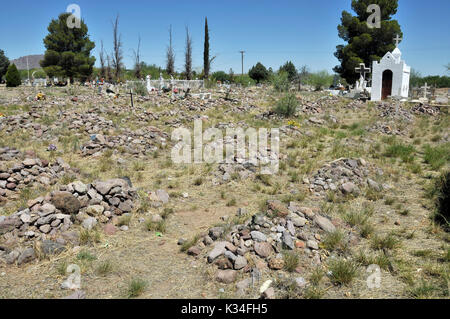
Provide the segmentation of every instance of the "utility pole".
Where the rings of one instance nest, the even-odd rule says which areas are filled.
[[[30,79],[29,68],[29,64],[28,55],[26,59],[27,61],[27,67],[28,79],[30,85]]]
[[[241,55],[241,59],[242,69],[241,75],[243,75],[244,71],[244,55],[245,51],[240,51]]]

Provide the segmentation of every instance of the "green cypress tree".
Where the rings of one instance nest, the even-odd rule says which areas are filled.
[[[8,69],[10,63],[8,58],[5,55],[3,50],[0,50],[0,82],[1,82],[3,77],[6,73]]]
[[[359,76],[354,70],[361,63],[365,63],[366,66],[371,66],[373,61],[379,61],[388,51],[392,51],[395,47],[394,38],[397,34],[401,37],[403,37],[400,26],[396,20],[391,20],[392,15],[396,14],[398,6],[398,0],[352,0],[352,9],[356,12],[356,17],[346,11],[342,11],[341,23],[338,27],[339,37],[346,41],[348,45],[338,45],[335,55],[341,64],[332,69],[349,83],[355,83]],[[381,10],[381,21],[380,28],[369,28],[367,21],[372,14],[372,12],[366,10],[370,4],[377,4]]]
[[[6,86],[9,87],[16,87],[20,85],[21,83],[20,73],[19,72],[15,64],[10,64],[9,66],[5,77],[6,81]]]
[[[208,22],[206,17],[205,20],[205,31],[204,50],[204,78],[207,79],[209,78],[210,67],[209,48],[209,35]]]
[[[82,81],[86,80],[92,73],[95,62],[95,58],[89,54],[95,46],[94,42],[90,41],[88,33],[88,28],[82,20],[79,27],[69,28],[67,21],[71,14],[67,13],[62,13],[57,20],[52,20],[48,27],[49,34],[43,39],[46,50],[44,58],[41,62],[41,66],[49,77],[61,77],[70,78],[72,83],[74,78],[78,78]]]

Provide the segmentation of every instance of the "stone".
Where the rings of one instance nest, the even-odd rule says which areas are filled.
[[[213,240],[217,240],[218,239],[222,236],[224,232],[224,228],[222,227],[214,227],[209,230],[209,235]]]
[[[53,205],[64,213],[69,214],[77,214],[81,206],[79,200],[69,192],[54,192],[51,201]]]
[[[46,234],[50,232],[51,228],[51,226],[47,224],[40,226],[39,229],[42,233]]]
[[[238,291],[238,294],[241,294],[245,292],[250,286],[252,282],[251,278],[247,278],[243,280],[242,280],[237,283],[236,282],[236,287]]]
[[[203,243],[208,246],[214,243],[213,239],[209,236],[208,235],[203,238]]]
[[[284,231],[283,234],[282,238],[283,244],[287,246],[289,249],[293,250],[295,248],[293,239],[289,233],[290,232]]]
[[[83,183],[80,181],[76,181],[72,183],[72,186],[75,191],[80,194],[86,194],[87,190],[87,186]]]
[[[12,250],[9,254],[6,255],[5,260],[7,264],[13,264],[17,259],[20,255],[20,252],[16,250]]]
[[[303,288],[305,287],[307,283],[305,279],[302,277],[298,277],[294,279],[296,280],[295,281],[298,288]]]
[[[368,177],[367,182],[368,186],[372,189],[376,190],[377,191],[382,191],[382,186],[380,185],[376,182],[369,178]]]
[[[304,218],[299,216],[293,216],[291,219],[292,223],[297,227],[303,227],[307,222],[308,221]]]
[[[274,299],[275,297],[275,292],[273,287],[271,287],[267,288],[262,294],[262,297],[265,299]]]
[[[151,217],[151,222],[156,223],[162,222],[163,220],[163,218],[158,214],[153,214]]]
[[[30,247],[30,248],[25,249],[20,255],[17,260],[18,265],[19,265],[30,262],[36,258],[36,255],[34,249]]]
[[[213,249],[209,254],[207,258],[208,262],[211,263],[218,257],[224,254],[226,250],[225,247],[225,242],[218,242]]]
[[[345,182],[347,183],[342,184],[340,188],[343,193],[345,194],[349,194],[356,193],[357,191],[357,187],[354,183],[350,182]]]
[[[237,256],[235,260],[234,261],[234,268],[235,270],[239,270],[245,267],[248,263],[246,258],[242,256]]]
[[[268,208],[273,211],[276,216],[281,217],[285,217],[288,215],[289,211],[288,209],[281,201],[277,200],[269,200],[268,203]]]
[[[49,203],[44,203],[39,209],[39,211],[43,214],[39,214],[42,216],[46,216],[54,213],[56,209],[57,208],[53,205]]]
[[[283,269],[284,265],[284,260],[281,258],[275,257],[270,259],[268,264],[270,269],[276,270],[280,270]]]
[[[104,212],[105,208],[101,205],[91,205],[86,208],[86,213],[92,216],[98,216],[102,214]]]
[[[103,230],[106,235],[115,235],[116,231],[117,233],[117,228],[111,223],[109,223],[105,225]]]
[[[306,245],[304,241],[298,240],[296,241],[295,242],[295,247],[301,249],[306,247]]]
[[[93,217],[89,217],[85,219],[84,219],[82,223],[82,227],[88,230],[90,230],[96,226],[97,224],[97,220]]]
[[[70,295],[66,297],[60,298],[63,299],[76,299],[74,300],[80,299],[84,299],[86,298],[86,294],[85,292],[81,290],[78,290],[76,291]]]
[[[133,205],[131,200],[126,200],[128,201],[122,202],[120,203],[118,207],[122,212],[131,212],[133,208]]]
[[[159,201],[160,201],[164,204],[168,203],[170,195],[169,197],[169,195],[166,191],[162,190],[158,190],[156,191],[156,195],[159,199]]]
[[[201,252],[200,248],[196,246],[193,246],[188,249],[187,254],[193,256],[197,256],[201,254]]]
[[[233,265],[232,263],[227,257],[223,256],[221,257],[220,257],[214,261],[214,265],[215,265],[220,269],[224,270],[225,269],[233,269]]]
[[[103,182],[101,181],[95,181],[92,185],[99,193],[103,195],[107,195],[111,190],[112,189],[118,186],[120,186],[124,189],[128,189],[129,187],[128,183],[125,180],[121,179],[112,179]]]
[[[20,215],[20,218],[23,223],[30,223],[31,219],[31,216],[29,214],[25,213],[24,213]]]
[[[129,229],[130,228],[126,225],[122,225],[120,228],[121,231],[128,231]]]
[[[10,216],[10,217],[5,218],[1,223],[0,221],[0,235],[2,235],[6,233],[11,231],[17,227],[21,225],[21,220],[20,222],[19,218],[15,218]]]
[[[307,243],[307,247],[311,249],[317,250],[319,249],[317,241],[313,240],[308,240]]]
[[[44,254],[49,255],[59,254],[65,250],[65,246],[63,244],[50,240],[44,240],[41,246],[44,253]]]
[[[314,218],[314,222],[322,229],[325,231],[330,233],[335,231],[336,229],[336,228],[328,218],[318,215],[317,214]]]
[[[225,270],[218,270],[218,271],[216,275],[216,280],[221,283],[229,284],[234,282],[235,281],[237,276],[237,272],[234,270],[229,269]]]
[[[267,239],[266,235],[261,232],[257,231],[252,231],[250,234],[252,239],[257,242],[263,242],[267,241]]]
[[[31,167],[37,164],[37,161],[35,159],[27,158],[29,159],[25,159],[22,163],[25,167]]]
[[[237,257],[236,256],[236,255],[231,252],[232,251],[226,250],[224,254],[226,258],[227,257],[229,260],[234,261],[235,261]]]
[[[270,256],[273,252],[273,250],[272,245],[267,242],[255,242],[254,249],[257,255],[258,255],[263,258],[266,258]]]

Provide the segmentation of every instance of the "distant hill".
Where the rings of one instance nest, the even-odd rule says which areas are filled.
[[[15,64],[16,66],[19,70],[26,70],[27,68],[27,57],[28,59],[28,65],[29,69],[40,68],[41,68],[39,62],[44,59],[44,55],[30,55],[28,56],[21,57],[19,58],[11,61],[11,63]]]

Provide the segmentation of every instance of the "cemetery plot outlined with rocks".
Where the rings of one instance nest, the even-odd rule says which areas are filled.
[[[241,76],[215,73],[200,78],[163,70],[156,76],[139,69],[139,76],[127,81],[99,71],[80,78],[47,76],[46,84],[25,81],[18,85],[0,84],[0,298],[40,298],[61,299],[104,298],[271,299],[448,298],[450,278],[449,194],[450,172],[450,121],[447,87],[435,88],[431,94],[426,83],[416,94],[410,87],[409,68],[401,58],[399,29],[380,60],[355,66],[352,84],[331,82],[321,83],[311,72],[305,82],[294,66],[295,75],[291,77],[284,71],[261,70],[262,65]],[[277,161],[279,169],[272,174],[263,174],[258,166],[237,155],[230,162],[177,164],[170,158],[176,141],[171,138],[175,128],[186,128],[193,133],[195,120],[201,120],[203,130],[215,128],[225,133],[226,129],[279,129],[279,151],[268,156],[256,153],[260,162]],[[370,285],[371,269],[378,269],[379,285]],[[385,71],[391,63],[399,65],[388,82]],[[224,137],[223,145],[233,145],[237,137]],[[386,93],[390,86],[401,90],[400,94]],[[78,281],[68,280],[74,269]],[[44,71],[51,73],[44,55]],[[376,69],[372,80],[367,79],[372,68]]]

